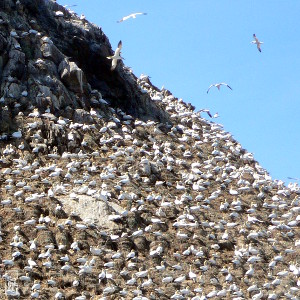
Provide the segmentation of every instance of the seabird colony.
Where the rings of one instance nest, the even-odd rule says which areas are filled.
[[[2,197],[1,244],[6,246],[1,251],[2,277],[6,295],[36,298],[46,295],[60,299],[64,297],[107,299],[112,295],[124,299],[199,299],[211,298],[254,299],[264,298],[275,299],[298,299],[300,269],[298,264],[300,243],[298,232],[300,204],[300,190],[298,184],[290,184],[287,188],[282,181],[273,181],[268,174],[240,144],[218,124],[208,122],[179,99],[156,90],[143,75],[138,82],[144,93],[155,93],[155,101],[169,112],[173,125],[135,119],[119,109],[110,108],[111,116],[103,115],[102,109],[95,109],[97,114],[91,113],[94,122],[90,124],[76,123],[64,118],[65,124],[58,124],[59,118],[52,118],[57,127],[62,128],[70,135],[77,135],[80,151],[59,153],[54,148],[44,154],[42,149],[35,146],[41,137],[40,129],[45,120],[44,112],[24,115],[25,124],[37,123],[36,127],[21,128],[22,135],[29,130],[32,141],[22,149],[18,147],[22,138],[16,137],[2,149],[1,193]],[[92,149],[87,141],[89,135],[100,143]],[[70,136],[68,143],[74,143],[74,138]]]
[[[141,94],[148,97],[163,111],[169,114],[169,123],[137,118],[112,105],[95,90],[91,92],[91,104],[97,100],[97,105],[89,110],[83,109],[85,119],[74,119],[55,115],[52,107],[37,108],[33,105],[17,114],[23,125],[10,136],[2,131],[0,161],[1,203],[0,237],[1,257],[1,298],[48,299],[192,299],[299,299],[300,278],[299,256],[300,242],[299,233],[300,189],[297,183],[286,185],[281,181],[273,180],[254,158],[219,124],[207,121],[189,105],[166,90],[159,90],[151,84],[149,77],[143,75],[136,80]],[[47,145],[47,137],[55,136],[56,132],[64,132],[64,152],[53,145]],[[0,102],[3,112],[11,112],[8,102],[13,99],[13,95]],[[42,71],[50,59],[40,58],[35,70]],[[13,108],[18,109],[18,97]],[[128,79],[135,79],[124,71]],[[81,19],[73,16],[77,23]],[[37,41],[42,37],[35,34]]]

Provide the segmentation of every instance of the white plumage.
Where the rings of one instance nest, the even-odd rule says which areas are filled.
[[[137,13],[133,13],[129,15],[122,18],[121,20],[117,21],[118,23],[122,22],[131,18],[135,19],[137,15],[147,15],[147,13],[143,13],[139,12]]]
[[[111,69],[112,71],[116,68],[118,60],[123,59],[120,55],[122,46],[122,41],[120,40],[118,44],[118,46],[113,56],[109,56],[106,58],[111,59],[112,59],[112,64]]]

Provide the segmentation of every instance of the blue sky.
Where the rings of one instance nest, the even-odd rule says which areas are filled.
[[[215,121],[224,125],[224,129],[232,134],[248,151],[253,153],[256,160],[269,171],[273,179],[280,179],[287,182],[291,181],[286,177],[300,177],[300,161],[299,157],[300,139],[300,37],[299,33],[300,23],[299,13],[300,9],[300,0],[256,0],[246,1],[156,0],[57,0],[61,4],[77,4],[73,9],[77,14],[85,14],[86,18],[100,27],[108,37],[114,50],[119,40],[123,41],[122,55],[125,59],[124,64],[131,67],[137,77],[142,73],[150,76],[152,83],[159,88],[163,86],[171,91],[175,96],[193,104],[197,109],[208,108],[213,113],[218,112],[220,117]],[[212,89],[206,93],[210,83],[225,82],[232,86],[232,91],[225,87],[220,90]],[[132,12],[146,12],[147,16],[142,16],[119,23],[115,22]],[[251,44],[253,32],[263,42],[261,54],[258,52],[255,45]]]

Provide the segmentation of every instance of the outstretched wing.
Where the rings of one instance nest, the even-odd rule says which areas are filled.
[[[259,41],[255,34],[253,34],[253,38],[255,39],[256,43],[259,43]]]
[[[211,111],[207,111],[207,115],[208,114],[211,119],[212,117],[212,116],[210,112]]]
[[[210,85],[207,91],[207,93],[208,93],[212,86],[213,88],[214,84],[213,84],[211,85]]]
[[[258,43],[257,46],[258,51],[261,52],[260,43]]]
[[[132,18],[132,14],[127,16],[126,16],[121,19],[122,20],[116,21],[119,23],[124,21],[130,18],[131,16]]]
[[[112,62],[111,71],[112,71],[116,68],[117,64],[117,59],[113,59]]]
[[[198,111],[201,112],[206,112],[212,119],[212,116],[209,110],[207,109],[202,109]]]
[[[135,16],[134,17],[137,15],[147,15],[147,13],[139,12],[137,13],[131,14]]]
[[[122,46],[122,41],[120,40],[118,44],[118,46],[115,52],[115,55],[113,56],[119,56],[120,54],[120,53]]]
[[[232,88],[226,83],[220,83],[220,85],[224,85],[231,89],[232,91]]]

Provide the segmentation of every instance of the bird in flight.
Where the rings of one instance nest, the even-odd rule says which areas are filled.
[[[213,115],[212,115],[208,109],[202,109],[198,111],[201,112],[206,112],[210,118],[218,118],[219,116],[218,112]]]
[[[250,42],[257,45],[257,48],[259,52],[261,52],[261,48],[260,45],[264,43],[260,41],[259,41],[255,34],[253,34],[254,41]]]
[[[211,119],[213,117],[208,109],[202,109],[198,111],[201,112],[206,112]]]
[[[76,4],[74,5],[65,5],[62,7],[66,8],[78,6]]]
[[[232,90],[232,89],[228,84],[224,83],[218,83],[210,85],[207,91],[207,94],[211,88],[212,87],[214,86],[218,88],[219,91],[221,86],[221,85],[225,85],[226,86],[230,89]]]
[[[143,13],[139,12],[137,13],[133,13],[129,15],[122,18],[121,20],[117,21],[119,23],[124,21],[130,18],[134,18],[132,19],[136,18],[137,15],[147,15],[147,13]]]
[[[122,46],[122,41],[120,40],[118,44],[118,46],[113,56],[109,56],[106,58],[111,59],[112,59],[112,63],[111,70],[112,71],[116,68],[118,60],[123,59],[120,55]]]

